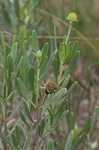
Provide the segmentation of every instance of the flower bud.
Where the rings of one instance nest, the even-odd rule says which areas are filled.
[[[37,56],[39,59],[42,55],[42,52],[40,51],[41,50],[37,51]]]

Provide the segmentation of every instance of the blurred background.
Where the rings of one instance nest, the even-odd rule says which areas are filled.
[[[54,31],[54,26],[56,26],[56,36],[59,36],[57,40],[59,41],[67,32],[67,28],[66,15],[70,12],[76,12],[78,16],[78,22],[75,26],[76,31],[73,32],[71,37],[73,37],[79,39],[81,47],[80,46],[81,54],[82,56],[87,57],[87,61],[92,62],[98,59],[99,57],[99,28],[98,29],[99,23],[99,0],[84,0],[86,1],[78,0],[0,0],[0,31],[8,32],[12,34],[17,33],[17,35],[20,30],[26,30],[30,35],[32,30],[36,30],[38,33],[38,35],[41,35],[40,42],[42,46],[42,42],[46,41],[46,40],[53,43],[53,39],[51,38],[44,37],[45,35],[49,36],[53,35]]]

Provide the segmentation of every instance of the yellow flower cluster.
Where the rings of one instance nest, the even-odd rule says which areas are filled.
[[[69,21],[73,22],[77,21],[77,17],[76,13],[73,12],[69,13],[69,14],[67,18]]]

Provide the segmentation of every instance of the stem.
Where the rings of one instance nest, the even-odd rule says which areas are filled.
[[[71,24],[70,22],[69,27],[67,35],[65,44],[67,45],[67,44],[69,40],[70,35],[72,28],[72,22]]]
[[[39,93],[39,77],[40,73],[39,64],[39,58],[37,58],[37,74],[36,87],[36,93],[37,99],[38,101]]]
[[[5,99],[4,97],[5,101],[5,105],[3,106],[5,106],[4,115],[4,119],[6,119],[7,113],[7,102],[8,92],[8,88],[6,84],[5,95]]]
[[[66,39],[65,43],[67,46],[67,44],[69,40],[70,35],[72,28],[72,22],[71,24],[70,22],[69,27]],[[60,66],[60,72],[58,77],[58,81],[62,80],[61,79],[64,68],[64,65],[62,63]]]
[[[4,106],[3,119],[5,131],[6,134],[7,132],[7,126],[6,122],[7,114],[7,104],[8,90],[7,84],[6,82],[5,89],[4,102]],[[4,147],[4,149],[7,149],[7,144],[5,142]]]

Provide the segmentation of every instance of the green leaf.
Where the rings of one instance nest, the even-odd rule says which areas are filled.
[[[34,88],[34,83],[35,79],[34,68],[32,66],[29,71],[29,81],[30,87],[33,93],[34,91],[35,93]]]
[[[48,47],[49,49],[48,45],[49,47],[48,43],[45,43],[42,49],[42,54],[40,62],[40,65],[44,62],[47,57],[48,51]]]
[[[25,114],[31,122],[33,122],[31,114],[29,109],[26,103],[24,101],[24,112]]]
[[[54,60],[54,72],[56,79],[57,84],[58,82],[58,78],[60,66],[59,58],[58,54],[57,54]]]
[[[49,96],[45,103],[43,107],[47,107],[49,105],[55,106],[59,106],[64,100],[64,96],[66,100],[66,96],[67,92],[66,88],[63,88],[61,89],[52,97],[49,95]]]
[[[13,142],[13,137],[11,136],[9,136],[8,141],[9,146],[10,144],[10,149],[16,150],[16,148]]]
[[[12,99],[15,92],[16,91],[12,90],[11,91],[8,97],[7,96],[7,101]]]
[[[6,46],[5,38],[4,37],[4,33],[2,31],[0,34],[1,43],[4,51],[4,57],[6,55],[7,58]]]
[[[84,134],[83,136],[77,137],[75,142],[72,147],[71,150],[77,150],[81,143],[83,143],[83,140],[85,136]]]
[[[32,140],[30,134],[25,126],[23,127],[22,125],[21,128],[24,134],[25,139],[24,144],[22,149],[25,150],[31,149],[30,148],[31,139],[32,141],[33,139]]]
[[[58,128],[59,126],[62,122],[62,121],[67,114],[67,110],[66,112],[61,106],[60,109],[58,111],[55,115],[53,120],[52,129]]]
[[[70,74],[73,70],[76,65],[78,60],[80,56],[80,52],[78,51],[76,51],[75,54],[72,59],[68,67],[68,68],[64,74],[62,78],[62,82],[64,79],[64,78],[68,76],[68,74]]]
[[[22,74],[23,70],[24,61],[24,57],[22,55],[17,66],[17,74],[20,73]]]
[[[45,119],[43,118],[40,122],[38,128],[39,137],[40,136],[42,136],[45,126]]]
[[[15,12],[18,19],[20,19],[20,11],[19,0],[14,0],[13,2],[14,4]]]
[[[73,129],[74,129],[75,124],[75,120],[74,113],[73,112],[69,112],[67,116],[68,122],[69,131]]]
[[[18,42],[18,47],[21,48],[23,47],[25,38],[27,33],[26,30],[25,26],[21,26],[19,29],[19,33]],[[25,50],[23,49],[22,49],[23,51]]]
[[[83,126],[82,130],[80,131],[79,135],[86,133],[90,128],[91,124],[91,118],[90,115]]]
[[[2,9],[4,17],[6,22],[11,25],[11,19],[10,12],[8,12],[8,10],[5,5],[5,3],[2,3]]]
[[[48,150],[54,150],[54,143],[53,139],[50,138],[48,142],[47,149]]]
[[[42,80],[46,72],[47,72],[51,65],[54,60],[55,57],[57,53],[57,50],[53,52],[48,61],[47,59],[41,67],[40,70],[40,82],[42,82]]]
[[[54,109],[51,105],[48,109],[50,121],[50,125],[52,125],[53,121],[53,120],[55,116],[55,114]]]
[[[71,130],[68,136],[66,141],[65,148],[64,150],[71,150],[72,146],[73,136],[73,132],[74,134],[73,130]]]
[[[16,126],[15,133],[16,145],[20,145],[20,131],[18,126]]]
[[[61,42],[59,46],[58,54],[59,56],[60,63],[62,66],[65,62],[66,56],[66,46],[64,42]]]
[[[99,106],[96,106],[96,113],[99,114]]]
[[[7,60],[7,64],[8,76],[8,80],[12,79],[11,78],[11,73],[14,72],[14,65],[12,57],[9,55],[8,54]],[[9,86],[9,85],[8,84],[8,86]]]
[[[34,30],[32,33],[32,45],[35,52],[37,52],[39,49],[39,43],[38,39],[37,34]]]
[[[5,73],[6,73],[7,64],[7,60],[8,52],[5,40],[4,35],[1,31],[0,37],[1,35],[0,39],[1,37],[1,42],[3,50],[4,56],[3,57],[3,61]]]
[[[26,90],[25,87],[23,80],[19,78],[16,78],[15,81],[15,85],[16,89],[20,95],[25,97],[26,94],[25,93]]]
[[[66,62],[68,62],[68,61],[70,62],[71,59],[70,58],[71,55],[70,55],[71,54],[70,43],[67,43],[67,45],[66,45],[66,54],[65,55],[66,55]],[[68,59],[69,59],[69,60]],[[67,61],[68,60],[68,61]]]
[[[24,69],[24,83],[26,88],[28,89],[29,85],[29,68],[26,64],[26,67]]]
[[[17,52],[18,44],[16,42],[16,37],[13,37],[12,45],[10,55],[12,59],[14,64],[15,64],[17,56]]]
[[[26,117],[25,113],[21,111],[20,112],[20,117],[25,124],[29,127]]]

